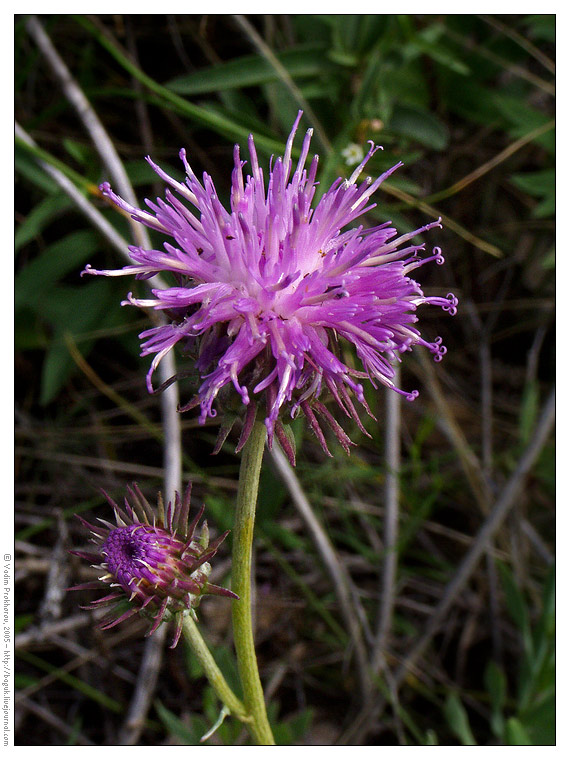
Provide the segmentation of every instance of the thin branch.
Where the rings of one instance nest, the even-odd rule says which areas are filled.
[[[481,364],[481,420],[482,428],[481,432],[482,452],[482,470],[483,476],[490,488],[493,466],[493,404],[492,370],[491,353],[489,344],[488,335],[483,331],[481,326],[480,362]]]
[[[63,633],[92,625],[93,619],[92,615],[87,613],[80,613],[61,620],[30,627],[15,637],[14,644],[14,649],[27,649],[32,645],[36,643],[41,643],[55,635]]]
[[[485,22],[512,39],[545,67],[550,73],[554,75],[556,71],[554,62],[539,49],[535,46],[527,39],[514,30],[507,26],[497,18],[485,15],[478,16]]]
[[[541,125],[509,145],[495,156],[484,163],[449,187],[443,190],[425,198],[425,202],[433,203],[449,197],[463,190],[473,182],[479,179],[536,138],[555,128],[555,121],[551,120],[545,124]]]
[[[278,472],[289,492],[294,504],[305,523],[318,552],[334,583],[339,601],[341,612],[355,649],[355,656],[361,695],[365,704],[368,700],[372,690],[367,655],[361,631],[358,625],[358,617],[350,591],[350,581],[345,570],[342,565],[328,536],[320,524],[309,502],[293,469],[281,449],[276,444],[271,451],[272,460]]]
[[[68,542],[68,529],[62,512],[58,507],[56,511],[57,525],[57,537],[50,553],[50,560],[45,585],[44,597],[39,608],[39,617],[42,622],[57,620],[62,618],[62,602],[66,592],[69,569],[67,548]]]
[[[153,699],[160,671],[165,640],[168,628],[164,624],[146,641],[142,659],[137,675],[137,682],[126,717],[119,734],[119,744],[132,746],[137,743],[144,728],[147,715]],[[174,491],[182,492],[182,446],[180,416],[177,410],[179,398],[177,383],[173,383],[161,394],[160,401],[162,413],[162,425],[164,433],[163,448],[164,480],[165,500],[174,503]],[[177,373],[173,353],[169,352],[159,367],[161,381],[164,382]]]
[[[521,527],[522,531],[527,537],[538,555],[544,561],[546,565],[551,566],[554,564],[554,556],[530,522],[527,519],[523,518],[521,522]]]
[[[161,666],[165,639],[168,632],[168,626],[162,624],[152,636],[148,638],[145,644],[143,655],[137,674],[137,682],[130,702],[128,711],[119,733],[118,744],[122,746],[132,746],[136,744],[144,728],[147,715],[154,695]]]
[[[84,734],[78,731],[46,708],[25,697],[19,700],[18,705],[19,709],[25,709],[32,713],[33,715],[59,731],[65,736],[73,739],[74,743],[84,746],[96,746]]]
[[[433,368],[432,363],[423,351],[419,349],[418,354],[422,370],[422,376],[427,384],[428,388],[444,427],[445,432],[457,452],[465,474],[482,512],[487,515],[492,499],[489,489],[484,477],[479,460],[470,446],[463,432],[454,417],[443,392],[438,378]]]
[[[133,205],[137,205],[137,199],[122,162],[109,136],[94,110],[55,49],[37,18],[33,16],[27,21],[27,29],[50,64],[67,97],[74,106],[120,193]],[[175,490],[181,490],[181,432],[178,412],[178,389],[174,384],[162,394],[161,399],[165,437],[165,494],[167,499],[173,499]],[[68,195],[93,224],[130,264],[128,244],[64,174],[44,162],[40,162],[44,169]],[[162,383],[175,375],[176,371],[174,356],[171,351],[159,367]],[[132,229],[138,243],[148,248],[151,244],[147,233],[142,225],[133,222]],[[157,274],[146,282],[150,288],[164,289],[166,285]],[[16,124],[16,133],[24,142],[33,145],[33,140]]]
[[[383,182],[381,186],[381,190],[394,197],[432,217],[440,217],[443,225],[457,234],[469,243],[483,251],[495,257],[499,258],[503,258],[503,251],[496,246],[478,237],[465,228],[450,217],[444,214],[423,200],[418,199],[401,189],[396,187],[388,182]]]
[[[103,467],[107,467],[114,472],[125,474],[128,478],[137,477],[142,478],[157,479],[164,476],[164,468],[159,466],[141,465],[129,462],[109,460],[102,464],[101,457],[77,455],[66,452],[43,450],[30,446],[14,446],[15,454],[45,461],[52,461],[99,470]],[[220,488],[235,492],[238,488],[235,479],[212,476],[208,476],[192,471],[183,472],[183,480],[191,479],[195,483],[204,483],[213,488]]]
[[[182,440],[181,417],[178,411],[179,399],[179,388],[177,383],[173,383],[160,394],[160,400],[162,416],[162,426],[164,434],[163,447],[163,462],[165,471],[164,478],[164,494],[166,502],[170,501],[174,502],[174,492],[182,493]],[[163,359],[159,368],[159,377],[161,382],[165,382],[176,375],[177,371],[174,354],[171,350]]]
[[[503,68],[511,74],[525,79],[551,96],[555,96],[555,86],[525,68],[506,59],[498,55],[488,48],[476,43],[466,36],[457,33],[446,27],[445,32],[449,37],[459,43],[464,49],[476,52],[480,56],[490,61]]]
[[[397,548],[399,511],[399,478],[401,445],[400,438],[401,414],[401,396],[390,389],[386,389],[386,447],[385,451],[386,467],[384,534],[384,561],[383,566],[380,604],[377,631],[372,659],[372,667],[375,672],[386,663],[383,654],[386,646],[391,628],[395,595],[396,573],[398,558]],[[395,366],[394,384],[398,387],[400,368]]]

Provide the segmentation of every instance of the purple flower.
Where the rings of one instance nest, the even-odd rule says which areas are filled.
[[[138,299],[129,293],[126,303],[165,311],[173,321],[141,333],[143,355],[155,354],[146,381],[152,393],[151,375],[164,355],[178,344],[193,357],[202,381],[197,394],[184,410],[200,405],[200,424],[217,415],[215,404],[233,388],[248,412],[238,449],[245,442],[255,416],[256,402],[264,396],[269,446],[274,434],[287,446],[280,416],[285,410],[293,418],[302,408],[324,449],[329,453],[315,413],[329,424],[347,451],[351,441],[319,398],[327,390],[346,415],[360,424],[353,397],[367,410],[361,379],[384,385],[412,400],[419,394],[395,387],[392,363],[417,344],[427,347],[439,362],[446,350],[440,338],[426,342],[415,325],[417,307],[426,304],[437,305],[453,315],[458,301],[451,293],[445,298],[425,295],[409,274],[428,261],[444,263],[439,247],[428,257],[420,258],[425,245],[411,242],[415,236],[441,224],[439,220],[400,237],[390,222],[369,228],[345,228],[375,206],[368,201],[384,180],[401,166],[401,162],[373,181],[356,182],[377,147],[373,145],[348,180],[337,179],[313,208],[318,156],[305,168],[312,132],[307,131],[296,168],[291,157],[294,137],[301,117],[299,112],[282,156],[273,161],[266,184],[251,135],[249,139],[251,174],[244,179],[239,147],[235,147],[229,212],[219,200],[211,177],[204,172],[202,184],[193,172],[182,149],[180,156],[187,174],[183,183],[172,178],[147,158],[154,171],[180,195],[166,190],[165,200],[145,201],[150,211],[135,208],[114,193],[107,182],[100,187],[104,195],[139,222],[174,239],[164,243],[164,250],[129,249],[134,264],[117,271],[85,269],[90,274],[117,275],[134,274],[140,280],[159,272],[172,272],[177,285],[153,292],[154,298]],[[355,369],[342,358],[343,343],[353,344],[362,369]]]
[[[97,589],[111,587],[114,591],[88,605],[86,609],[96,609],[101,606],[115,605],[114,613],[99,626],[107,630],[137,613],[150,617],[152,624],[147,636],[152,634],[163,621],[176,620],[176,630],[172,646],[176,646],[181,634],[184,616],[193,613],[204,593],[238,598],[232,591],[207,582],[211,569],[210,562],[229,530],[209,545],[207,523],[203,524],[199,538],[195,537],[196,528],[204,510],[203,506],[192,522],[188,524],[191,484],[187,488],[183,502],[177,492],[174,507],[169,503],[166,513],[160,494],[158,500],[158,515],[154,512],[136,484],[127,489],[132,505],[125,498],[125,510],[121,509],[108,495],[103,492],[115,512],[116,526],[101,519],[102,527],[92,525],[79,516],[80,520],[93,534],[97,552],[72,551],[104,572],[97,582],[90,582],[74,586],[71,590]]]

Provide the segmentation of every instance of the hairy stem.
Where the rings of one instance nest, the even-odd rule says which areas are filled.
[[[264,696],[259,675],[254,644],[251,603],[251,575],[253,534],[260,473],[266,437],[266,430],[264,424],[256,421],[243,451],[240,472],[233,541],[232,576],[232,589],[240,598],[232,604],[233,617],[234,643],[236,649],[239,672],[243,690],[245,707],[252,719],[249,728],[257,745],[274,745],[275,743],[266,713]]]
[[[185,639],[192,649],[203,668],[207,678],[219,698],[228,709],[232,715],[245,722],[250,720],[245,707],[228,685],[199,631],[194,619],[189,615],[184,617],[183,632]]]

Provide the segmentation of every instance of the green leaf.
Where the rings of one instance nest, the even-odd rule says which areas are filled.
[[[392,132],[412,139],[427,147],[437,150],[442,150],[446,148],[449,138],[448,128],[434,115],[427,111],[414,108],[410,106],[396,105],[388,127]]]
[[[468,66],[455,53],[447,44],[440,39],[445,31],[444,26],[438,22],[424,29],[411,40],[404,48],[404,55],[409,58],[422,54],[426,55],[441,65],[462,76],[468,76],[471,72]]]
[[[439,75],[439,84],[442,100],[450,112],[459,116],[467,121],[482,124],[486,126],[502,124],[504,120],[498,107],[494,100],[495,92],[492,88],[484,86],[474,80],[469,80],[469,86],[465,86],[463,78],[447,71]]]
[[[501,668],[493,661],[489,661],[485,670],[484,677],[484,682],[490,697],[491,705],[491,727],[496,737],[502,739],[504,732],[504,719],[503,714],[507,693],[507,685],[506,678]]]
[[[519,712],[518,717],[533,745],[554,745],[556,742],[556,700],[554,691],[555,689],[555,672],[553,667],[551,677],[551,694],[547,696],[539,702],[533,704],[529,709]]]
[[[543,199],[541,203],[537,204],[533,210],[533,216],[537,218],[542,218],[554,215],[556,198],[555,169],[547,169],[539,171],[515,174],[511,177],[511,181],[520,189],[532,196]]]
[[[528,105],[524,98],[513,96],[503,92],[499,93],[494,92],[491,96],[494,104],[510,126],[510,134],[516,137],[522,137],[551,121],[551,117],[540,110]],[[549,153],[554,154],[555,148],[555,130],[551,129],[538,137],[533,141],[546,149]]]
[[[551,247],[544,256],[541,263],[542,267],[546,270],[554,270],[556,261],[556,256],[555,247]]]
[[[82,334],[101,327],[109,320],[115,320],[115,309],[110,306],[116,306],[114,287],[102,278],[78,288],[60,286],[57,293],[57,304],[51,316],[56,325],[56,332],[46,355],[42,369],[40,399],[42,406],[50,403],[61,389],[75,368],[75,364],[69,353],[65,340],[65,333],[69,332],[76,340],[81,339]],[[82,345],[83,353],[87,355],[94,341],[90,340]]]
[[[467,713],[457,694],[451,693],[447,698],[444,707],[444,714],[451,730],[464,746],[476,746],[477,744],[474,738],[471,730]]]
[[[255,86],[280,81],[280,77],[273,66],[265,59],[260,56],[244,56],[176,78],[166,83],[166,87],[180,95],[194,95],[208,93],[216,93],[223,90]],[[321,77],[327,64],[322,45],[311,45],[302,47],[292,48],[282,53],[277,53],[276,57],[293,79],[303,77]]]
[[[525,16],[523,20],[524,25],[528,27],[529,36],[536,39],[540,39],[554,43],[556,39],[556,18],[555,14],[546,14],[544,15],[533,15]]]
[[[526,383],[523,394],[521,405],[519,420],[519,433],[521,442],[524,446],[528,443],[535,426],[539,409],[539,383],[535,380],[531,380]]]
[[[82,694],[87,698],[92,700],[104,708],[117,714],[124,714],[125,706],[116,700],[90,684],[70,673],[66,672],[65,669],[56,667],[49,662],[31,652],[23,650],[18,650],[17,655],[20,658],[50,675],[52,679],[56,679],[76,690]]]
[[[64,746],[77,746],[77,740],[83,726],[83,721],[81,717],[77,716],[73,722],[72,729],[67,738]]]
[[[555,614],[554,567],[552,567],[545,582],[542,614],[532,635],[532,642],[533,656],[529,658],[528,667],[521,671],[519,705],[520,715],[529,710],[534,710],[549,697],[554,695],[555,683]],[[529,724],[525,720],[525,725]]]
[[[190,728],[184,723],[173,713],[169,710],[158,700],[155,700],[155,707],[160,718],[166,728],[169,732],[183,741],[185,745],[191,746],[200,745],[200,739],[208,729],[206,722],[202,719],[196,716],[192,716]]]
[[[554,565],[550,569],[544,585],[542,614],[534,631],[533,636],[535,650],[538,654],[544,649],[546,645],[550,645],[554,642],[555,632],[555,581],[556,577]]]
[[[262,471],[260,479],[259,496],[257,511],[260,524],[265,526],[266,522],[270,527],[276,525],[275,521],[287,496],[287,491],[282,482],[270,468],[266,468]]]
[[[86,165],[93,154],[93,149],[89,146],[67,138],[64,138],[62,142],[64,147],[68,153],[75,161],[81,165]]]
[[[302,711],[292,718],[287,721],[289,725],[294,741],[297,743],[308,733],[314,716],[314,713],[311,707]]]
[[[332,62],[341,66],[349,68],[353,68],[358,65],[359,59],[356,54],[342,50],[333,49],[333,50],[328,51],[327,56]]]
[[[540,197],[554,193],[556,176],[554,169],[545,169],[540,171],[520,173],[512,175],[510,180],[520,189],[535,197]]]
[[[525,653],[527,662],[531,662],[533,658],[533,644],[530,630],[529,617],[527,605],[523,595],[517,586],[510,570],[503,562],[497,562],[500,573],[508,611],[521,633]]]
[[[19,226],[16,231],[15,235],[14,248],[16,252],[26,244],[41,234],[41,233],[49,224],[72,206],[71,200],[64,193],[55,193],[49,195],[34,207]]]
[[[553,216],[555,212],[556,208],[556,200],[554,192],[550,196],[546,197],[541,203],[537,204],[532,211],[532,216],[536,218],[545,218]]]
[[[34,614],[30,613],[24,613],[22,614],[16,614],[14,617],[14,632],[16,635],[22,632],[29,626],[33,624],[35,618]]]
[[[78,284],[82,265],[101,248],[101,238],[97,233],[91,230],[80,230],[69,234],[49,246],[36,258],[18,274],[15,280],[15,309],[25,306],[37,309],[43,309],[43,300],[49,298],[48,290],[63,277],[74,270],[76,270]]]
[[[439,741],[436,732],[432,729],[428,729],[425,736],[424,745],[429,746],[435,746],[439,745]]]
[[[507,720],[505,731],[505,736],[506,744],[512,746],[516,745],[519,746],[532,746],[532,742],[528,734],[523,726],[517,718],[512,717]]]
[[[417,59],[401,65],[394,64],[385,73],[382,84],[383,88],[397,102],[401,105],[407,105],[426,112],[430,104],[430,90],[426,78],[426,71],[421,60]]]
[[[14,162],[15,166],[16,174],[20,174],[33,184],[48,194],[53,194],[59,189],[55,182],[54,182],[28,153],[17,143],[16,145]]]
[[[283,83],[280,81],[272,84],[263,86],[263,90],[265,101],[271,105],[271,109],[275,116],[277,123],[281,125],[284,134],[290,130],[291,125],[295,119],[299,110],[299,105],[298,101]],[[316,148],[312,145],[313,150]]]
[[[222,645],[216,647],[208,646],[218,666],[223,673],[228,684],[237,696],[241,695],[241,687],[239,675],[235,658],[230,648]],[[189,645],[185,644],[185,648],[186,664],[189,676],[191,680],[196,680],[204,675],[204,671]],[[215,710],[219,710],[219,705],[216,704]]]
[[[172,109],[197,123],[205,126],[233,141],[237,140],[248,139],[250,131],[241,124],[239,120],[224,112],[220,109],[198,105],[181,97],[171,89],[160,84],[144,72],[110,39],[88,18],[82,16],[74,16],[75,20],[90,32],[98,41],[130,75],[134,77],[152,92],[158,96],[157,102],[163,107]],[[284,142],[268,136],[259,132],[256,136],[256,143],[258,150],[262,149],[270,153],[281,153],[284,149]],[[298,149],[292,152],[298,155]]]
[[[157,175],[147,161],[143,159],[134,160],[125,163],[125,169],[134,188],[142,185],[151,184],[159,179]],[[162,160],[160,161],[161,169],[171,176],[182,175],[181,166],[175,167]]]
[[[37,685],[39,679],[33,677],[23,673],[16,672],[14,675],[14,685],[16,689],[25,689],[29,687],[33,687]]]

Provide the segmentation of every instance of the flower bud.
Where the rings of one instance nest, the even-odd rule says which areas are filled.
[[[197,526],[204,510],[203,506],[192,522],[188,524],[191,488],[190,483],[182,501],[176,492],[174,507],[169,502],[166,512],[160,493],[158,497],[158,511],[154,512],[136,484],[127,489],[131,504],[126,498],[124,511],[104,492],[105,497],[114,510],[117,525],[101,520],[103,527],[95,526],[78,517],[94,536],[93,542],[97,545],[97,553],[78,551],[71,552],[105,572],[98,581],[77,585],[70,590],[92,589],[107,586],[114,590],[88,605],[86,609],[96,609],[101,606],[116,605],[112,615],[100,625],[101,629],[108,629],[138,613],[150,618],[152,623],[147,635],[151,635],[163,621],[176,620],[176,630],[171,647],[176,647],[181,634],[184,616],[190,614],[194,616],[202,595],[211,594],[238,598],[232,591],[207,582],[211,571],[210,561],[227,535],[229,530],[210,544],[206,521],[197,535]]]

